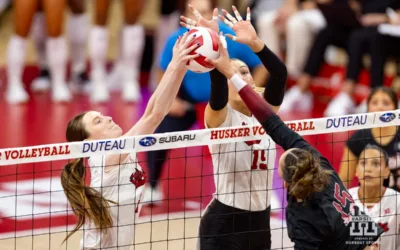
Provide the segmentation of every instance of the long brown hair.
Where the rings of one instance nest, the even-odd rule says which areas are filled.
[[[315,192],[320,192],[324,190],[329,181],[329,177],[332,173],[332,171],[323,169],[320,167],[320,163],[319,159],[315,157],[312,153],[306,150],[300,149],[292,149],[286,156],[284,160],[284,165],[282,168],[283,178],[288,184],[288,190],[289,194],[299,199],[305,200],[311,196]]]
[[[78,217],[78,221],[75,227],[67,236],[64,240],[65,241],[73,234],[82,227],[87,218],[95,224],[96,228],[100,228],[102,232],[106,233],[107,228],[112,226],[112,220],[109,208],[109,201],[103,198],[100,192],[90,187],[85,186],[85,176],[86,172],[84,163],[82,157],[67,164],[64,168],[61,174],[61,183],[65,194],[73,210],[74,214]],[[68,142],[78,141],[82,141],[89,137],[89,133],[85,129],[82,120],[86,113],[82,113],[73,118],[68,124],[66,132],[66,138]]]

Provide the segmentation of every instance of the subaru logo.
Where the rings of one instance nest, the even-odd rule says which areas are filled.
[[[153,145],[157,142],[156,138],[152,137],[146,137],[142,138],[139,142],[140,145],[146,147],[152,146]]]
[[[386,113],[380,116],[379,119],[383,122],[389,122],[395,119],[395,117],[396,117],[394,113],[389,112],[387,113]]]

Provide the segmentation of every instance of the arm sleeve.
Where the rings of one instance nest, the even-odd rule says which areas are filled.
[[[226,77],[222,74],[216,69],[215,69],[210,72],[211,82],[211,90],[209,103],[211,108],[216,111],[223,109],[227,104],[228,102],[228,86]]]
[[[269,104],[276,106],[280,106],[282,103],[286,86],[287,76],[287,69],[284,63],[266,46],[260,51],[261,52],[256,53],[265,67],[268,71],[270,75],[269,76],[268,81],[266,85],[264,93],[264,97]]]
[[[282,121],[274,112],[266,101],[260,96],[248,85],[246,85],[238,92],[244,102],[260,123],[273,140],[278,144],[285,150],[292,148],[297,148],[312,147],[300,135],[289,128]]]

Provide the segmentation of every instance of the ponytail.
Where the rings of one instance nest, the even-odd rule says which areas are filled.
[[[310,197],[314,193],[323,191],[327,185],[329,181],[329,177],[333,172],[330,170],[322,169],[320,166],[320,161],[311,153],[305,150],[299,149],[294,149],[286,156],[285,161],[285,166],[283,171],[284,175],[284,179],[288,182],[289,186],[288,188],[289,194],[297,198],[298,199],[305,200]]]
[[[64,240],[65,241],[73,234],[81,228],[87,219],[88,219],[94,223],[96,227],[100,229],[102,233],[107,233],[107,228],[112,227],[112,220],[109,208],[109,202],[114,203],[103,198],[101,194],[96,190],[90,187],[86,187],[84,178],[85,176],[85,168],[82,157],[73,161],[65,166],[61,174],[61,183],[65,194],[72,208],[74,213],[78,218],[77,224],[73,230],[67,236]]]

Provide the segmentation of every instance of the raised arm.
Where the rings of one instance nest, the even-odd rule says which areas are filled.
[[[226,17],[220,15],[220,19],[232,28],[235,32],[235,36],[228,34],[226,36],[237,42],[248,45],[251,49],[260,59],[264,66],[269,71],[269,77],[265,88],[264,95],[265,100],[272,106],[274,112],[278,112],[279,107],[282,103],[286,86],[287,76],[287,69],[283,62],[270,50],[258,36],[254,28],[250,22],[251,15],[249,7],[247,10],[247,16],[245,22],[240,16],[235,6],[233,8],[236,18],[229,14],[227,11],[223,10],[223,12]]]
[[[178,92],[184,76],[187,70],[185,66],[187,61],[198,56],[199,55],[189,55],[189,53],[199,46],[196,44],[189,47],[189,46],[194,37],[187,32],[183,37],[178,39],[173,50],[173,57],[165,72],[158,86],[148,102],[146,109],[143,115],[140,119],[124,136],[131,136],[145,134],[152,134],[164,118],[168,113],[175,98]],[[106,158],[106,165],[116,165],[125,160],[128,154],[122,155],[113,155]]]
[[[210,72],[211,82],[211,90],[209,102],[205,110],[205,121],[208,128],[214,128],[218,127],[225,121],[227,114],[228,92],[228,86],[226,77],[222,74],[216,69],[215,69]]]
[[[226,49],[222,48],[222,43],[219,41],[221,47],[220,52],[220,57],[215,60],[207,60],[211,63],[226,77],[230,79],[230,80],[237,90],[242,99],[273,140],[278,144],[282,146],[285,150],[296,147],[300,148],[311,147],[302,137],[292,130],[287,127],[275,113],[268,103],[247,84],[237,75],[234,72],[230,66],[228,53],[227,53]]]

